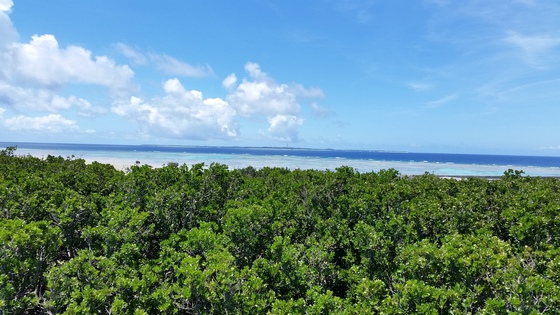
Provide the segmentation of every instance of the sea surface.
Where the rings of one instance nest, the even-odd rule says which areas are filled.
[[[146,164],[156,167],[164,166],[171,162],[190,165],[201,163],[208,165],[212,163],[226,164],[231,170],[251,166],[256,168],[269,167],[278,167],[296,169],[334,170],[341,166],[349,166],[362,173],[392,168],[404,175],[419,175],[427,172],[442,176],[499,176],[509,169],[522,170],[528,176],[547,176],[560,177],[560,157],[463,154],[398,152],[355,150],[348,150],[266,147],[225,147],[191,146],[133,145],[73,144],[47,143],[20,143],[0,142],[0,147],[17,146],[16,155],[29,155],[44,158],[49,155],[84,159],[88,162],[96,161],[104,163],[109,163],[122,170],[136,164]]]

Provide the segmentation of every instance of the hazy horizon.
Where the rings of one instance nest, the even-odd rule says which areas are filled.
[[[163,144],[151,143],[140,143],[136,144],[126,143],[98,143],[94,142],[90,143],[80,142],[32,141],[5,141],[0,139],[0,148],[5,148],[9,146],[16,146],[23,144],[25,149],[25,144],[31,145],[36,144],[65,145],[81,145],[104,146],[128,146],[133,147],[146,146],[163,147],[206,148],[236,148],[277,149],[306,150],[315,150],[319,151],[323,150],[346,151],[383,152],[388,153],[408,153],[431,154],[446,154],[469,155],[485,155],[508,156],[522,156],[545,157],[559,157],[560,155],[550,151],[542,151],[541,154],[523,154],[502,152],[498,153],[492,151],[468,152],[456,151],[452,150],[432,151],[402,150],[374,149],[352,148],[345,149],[343,148],[317,147],[309,146],[305,147],[294,144],[280,145],[244,145],[228,144],[220,145],[189,143],[191,144],[179,144],[167,143]]]
[[[342,166],[348,166],[362,173],[394,168],[404,175],[420,175],[427,172],[443,176],[500,176],[509,169],[522,170],[529,176],[549,176],[560,177],[560,157],[539,157],[448,154],[354,150],[334,150],[275,147],[227,147],[147,145],[143,147],[126,145],[116,145],[50,144],[24,144],[15,151],[16,155],[29,155],[45,159],[49,155],[83,159],[90,163],[94,161],[111,164],[118,169],[123,170],[138,163],[158,167],[173,163],[192,165],[202,163],[208,166],[213,163],[224,164],[234,169],[251,166],[256,168],[269,167],[278,167],[292,169],[302,169],[333,170]]]

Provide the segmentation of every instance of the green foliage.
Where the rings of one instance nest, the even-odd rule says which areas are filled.
[[[17,146],[8,146],[10,147],[6,147],[6,149],[2,150],[0,150],[0,156],[5,156],[10,157],[14,156],[14,152],[17,150]]]
[[[556,179],[527,177],[520,171],[509,170],[497,181],[474,178],[459,180],[442,179],[430,174],[411,177],[401,176],[395,169],[361,174],[346,166],[332,171],[296,170],[273,168],[231,170],[220,164],[186,166],[172,164],[159,168],[133,165],[125,172],[115,170],[112,166],[73,158],[17,156],[13,147],[0,151],[0,314],[286,314],[560,314],[560,181]]]
[[[20,219],[1,219],[0,224],[0,312],[8,314],[23,314],[39,310],[43,302],[43,295],[45,291],[45,284],[43,273],[54,264],[57,253],[57,248],[61,242],[60,229],[51,226],[45,221],[26,222]]]

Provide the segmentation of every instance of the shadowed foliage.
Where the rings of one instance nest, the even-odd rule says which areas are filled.
[[[15,147],[0,151],[0,314],[314,314],[552,314],[560,312],[560,181],[556,179],[527,177],[518,171],[508,171],[499,179],[492,181],[474,178],[461,180],[445,179],[429,174],[412,177],[401,176],[395,169],[361,174],[348,167],[327,171],[274,168],[229,170],[225,165],[169,165],[156,168],[135,165],[123,172],[108,165],[71,158],[18,156]]]

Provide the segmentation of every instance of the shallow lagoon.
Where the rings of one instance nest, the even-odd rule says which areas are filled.
[[[327,157],[299,156],[286,154],[282,155],[257,155],[248,153],[244,154],[204,153],[199,152],[195,153],[159,151],[109,150],[85,150],[81,148],[55,148],[41,149],[19,146],[15,154],[22,155],[30,155],[43,158],[49,155],[68,157],[82,158],[88,162],[96,161],[114,165],[117,169],[124,170],[137,162],[155,167],[160,167],[172,162],[190,165],[201,163],[208,165],[212,163],[226,164],[231,169],[242,168],[252,166],[256,168],[269,167],[278,167],[292,169],[301,169],[334,170],[341,166],[349,166],[362,173],[392,168],[405,175],[419,175],[427,172],[442,176],[499,176],[509,169],[523,170],[527,176],[549,176],[560,177],[560,167],[548,167],[524,165],[509,165],[467,164],[448,162],[409,161],[394,161],[367,159],[357,159],[338,157]]]

